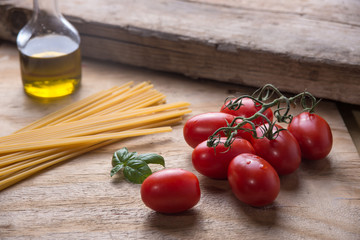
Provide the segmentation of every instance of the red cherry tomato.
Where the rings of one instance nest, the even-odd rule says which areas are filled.
[[[289,174],[297,170],[301,162],[301,151],[298,143],[292,134],[286,130],[284,130],[279,132],[278,136],[274,139],[270,140],[266,137],[257,139],[253,138],[252,144],[255,150],[257,155],[261,157],[270,163],[279,175],[284,175]],[[258,137],[263,136],[262,128],[263,126],[259,126],[256,130]],[[268,128],[268,124],[264,125]],[[277,125],[278,128],[282,128],[281,127]]]
[[[191,147],[195,148],[199,144],[204,141],[218,129],[222,127],[227,127],[227,124],[233,122],[234,116],[230,114],[216,112],[213,113],[206,113],[197,115],[189,119],[185,124],[183,130],[184,139]],[[221,137],[226,135],[221,132],[220,133]]]
[[[192,162],[195,169],[200,173],[208,177],[218,179],[226,179],[227,177],[228,166],[231,160],[236,156],[242,153],[251,153],[255,154],[255,151],[250,142],[244,139],[236,138],[229,149],[225,147],[223,143],[226,141],[226,138],[221,138],[220,143],[215,149],[207,146],[207,140],[201,143],[193,150],[192,157]]]
[[[293,135],[297,140],[299,144],[301,149],[302,157],[309,160],[316,160],[324,158],[330,153],[332,147],[333,141],[332,133],[329,125],[323,118],[318,115],[309,113],[307,112],[303,112],[293,118],[291,123],[288,125],[288,129]]]
[[[257,106],[252,99],[248,98],[243,98],[242,100],[242,104],[239,109],[235,110],[230,109],[226,106],[230,101],[230,100],[225,103],[221,108],[220,112],[231,114],[235,116],[239,116],[243,117],[248,118],[252,116],[261,109],[261,105]],[[271,109],[270,108],[266,110],[265,110],[263,114],[271,121],[273,120],[273,113]],[[267,123],[262,117],[258,117],[252,121],[257,126],[258,126],[262,124]],[[232,101],[234,100],[236,99],[232,99]]]
[[[143,201],[146,206],[156,211],[163,213],[178,213],[189,209],[195,206],[199,202],[201,193],[198,178],[191,172],[181,169],[166,169],[159,171],[152,174],[143,181],[141,188],[141,196]]]
[[[273,202],[279,194],[280,188],[280,180],[278,175],[272,166],[266,161],[260,157],[253,154],[245,153],[237,156],[230,162],[228,172],[228,178],[232,191],[239,200],[247,204],[257,207],[265,206]]]

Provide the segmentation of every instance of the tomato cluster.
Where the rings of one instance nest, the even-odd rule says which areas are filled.
[[[257,91],[258,97],[244,96],[226,101],[219,112],[204,113],[195,116],[188,120],[184,126],[183,131],[185,141],[193,148],[192,161],[194,168],[201,174],[214,179],[227,179],[235,196],[241,201],[252,206],[259,207],[271,204],[277,197],[280,191],[280,180],[279,175],[291,174],[299,168],[302,159],[315,160],[325,158],[331,150],[333,141],[331,130],[328,123],[318,115],[311,113],[318,102],[310,93],[306,92],[297,95],[291,98],[287,98],[271,85],[266,85]],[[181,169],[164,169],[147,177],[141,185],[141,197],[146,206],[156,211],[164,213],[178,213],[191,208],[199,202],[201,193],[198,178],[191,172]],[[137,170],[144,168],[139,165],[140,160],[149,163],[162,163],[161,159],[152,160],[147,156],[138,155],[138,159],[134,159],[134,155],[130,154],[129,159]],[[294,104],[299,98],[305,111],[294,117],[289,114],[290,104]],[[268,104],[265,100],[274,93],[279,96]],[[275,122],[288,123],[287,129],[283,128]],[[306,102],[306,98],[310,98],[310,108]],[[271,107],[278,107],[272,111]],[[282,108],[281,103],[287,106]],[[118,163],[123,164],[124,160]]]
[[[271,108],[263,109],[260,115],[253,116],[260,111],[261,107],[257,102],[249,98],[243,98],[239,107],[230,108],[227,101],[221,108],[219,112],[205,113],[197,115],[189,119],[184,126],[183,131],[185,141],[193,148],[192,161],[194,168],[200,173],[208,177],[216,179],[227,179],[236,197],[240,200],[252,206],[264,206],[273,202],[279,193],[280,189],[279,175],[291,174],[298,169],[302,159],[315,160],[325,158],[330,152],[332,145],[332,134],[328,123],[322,118],[314,113],[304,112],[294,117],[285,130],[279,125],[273,123],[274,114]],[[216,130],[222,128],[232,127],[248,117],[253,124],[247,123],[233,133],[230,148],[226,144],[228,133]],[[219,133],[219,141],[214,147],[210,145],[208,139],[215,131]]]

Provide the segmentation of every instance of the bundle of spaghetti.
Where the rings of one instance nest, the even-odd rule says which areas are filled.
[[[152,84],[145,82],[133,86],[132,81],[123,85],[104,90],[85,98],[46,116],[7,136],[0,137],[0,191],[51,166],[120,140],[126,138],[171,131],[171,126],[180,122],[183,116],[191,111],[187,102],[180,102],[168,104],[165,101],[166,96],[154,89]]]

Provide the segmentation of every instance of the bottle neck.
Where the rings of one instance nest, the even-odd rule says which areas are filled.
[[[58,9],[57,0],[33,0],[33,8],[34,12],[33,13],[35,18],[50,17],[60,17],[61,15],[60,11]]]

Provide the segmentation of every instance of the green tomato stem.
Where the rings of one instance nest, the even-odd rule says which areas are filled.
[[[228,148],[234,140],[238,131],[241,130],[251,132],[254,138],[261,138],[265,137],[269,139],[275,139],[279,134],[279,132],[286,129],[279,129],[276,125],[276,123],[284,123],[289,124],[292,120],[293,117],[290,113],[291,106],[296,106],[296,103],[299,102],[304,111],[312,113],[319,102],[311,93],[305,91],[292,97],[287,97],[279,91],[276,87],[271,84],[267,84],[257,90],[251,95],[243,95],[233,100],[226,99],[225,102],[230,102],[225,106],[232,110],[238,110],[242,105],[242,99],[249,98],[253,101],[256,106],[262,106],[255,114],[247,118],[243,117],[235,117],[231,123],[228,123],[228,126],[217,129],[208,139],[207,146],[215,148],[220,142],[220,132],[224,132],[227,137],[225,144]],[[259,117],[263,118],[268,125],[268,127],[264,128],[263,136],[257,136],[256,129],[256,125],[252,121]],[[273,122],[263,114],[267,109],[275,107],[277,108],[273,111],[275,119]],[[244,128],[242,127],[246,124],[250,124],[253,129]],[[243,122],[236,123],[239,118]]]

